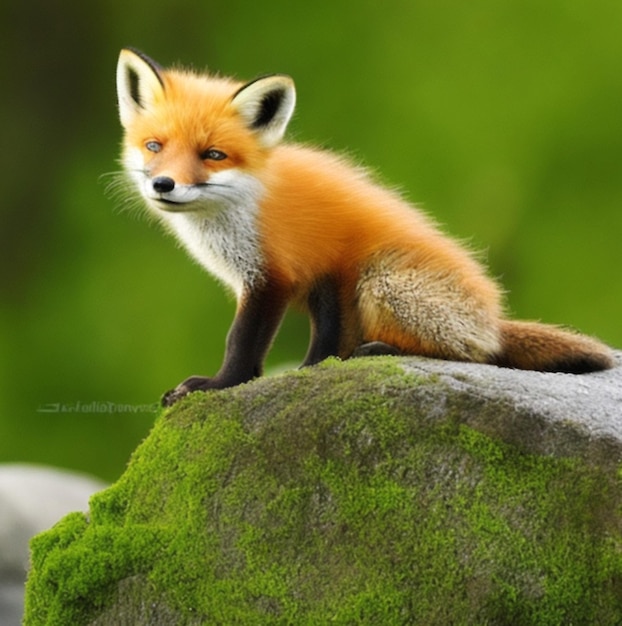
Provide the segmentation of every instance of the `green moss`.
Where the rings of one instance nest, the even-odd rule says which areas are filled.
[[[33,560],[33,571],[37,571],[38,576],[30,580],[30,586],[27,618],[31,623],[52,624],[81,624],[90,615],[102,608],[113,593],[116,581],[148,567],[156,554],[158,544],[163,542],[163,534],[156,528],[132,526],[128,528],[90,524],[82,513],[72,513],[51,530],[36,537],[32,542]]]
[[[620,475],[577,459],[530,455],[462,424],[454,412],[434,420],[420,416],[403,393],[427,382],[404,375],[390,359],[322,363],[320,367],[215,393],[194,395],[160,416],[147,440],[136,451],[124,476],[114,486],[91,499],[90,519],[75,513],[33,541],[33,570],[28,584],[26,624],[85,624],[119,600],[118,582],[135,576],[144,581],[142,596],[167,605],[181,624],[449,624],[507,624],[616,623],[622,611],[622,548],[619,516],[621,496]]]

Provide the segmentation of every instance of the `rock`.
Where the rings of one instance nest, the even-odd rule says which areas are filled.
[[[92,497],[89,516],[76,512],[33,540],[25,624],[155,625],[234,624],[618,624],[622,613],[622,491],[620,465],[622,457],[622,368],[583,376],[515,371],[492,366],[382,357],[334,362],[218,392],[192,395],[161,415],[116,485]]]
[[[0,625],[11,626],[21,624],[24,600],[24,586],[28,564],[28,545],[31,538],[56,523],[60,518],[77,509],[87,510],[90,494],[106,486],[101,482],[85,475],[53,468],[21,464],[2,464],[0,468]]]

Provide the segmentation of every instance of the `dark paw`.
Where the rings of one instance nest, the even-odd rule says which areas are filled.
[[[403,354],[399,349],[394,346],[378,341],[373,341],[375,342],[364,343],[354,350],[352,357],[376,356],[389,355],[399,356]]]
[[[181,383],[175,388],[166,392],[163,396],[161,402],[162,406],[166,407],[170,407],[188,394],[197,391],[205,391],[212,388],[212,379],[207,377],[194,376],[187,379]]]

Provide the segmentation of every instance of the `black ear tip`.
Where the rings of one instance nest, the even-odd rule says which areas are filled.
[[[117,83],[119,96],[132,101],[138,108],[145,108],[150,99],[150,92],[155,88],[156,80],[160,89],[164,91],[165,86],[161,73],[162,69],[160,65],[142,52],[132,47],[126,47],[121,50],[117,70]]]
[[[144,62],[157,74],[164,69],[162,66],[140,50],[136,48],[131,46],[123,47],[123,50],[129,51],[138,57]]]
[[[126,51],[136,56],[149,67],[158,80],[161,86],[164,87],[164,83],[160,73],[165,69],[161,65],[136,48],[130,46],[122,49],[122,53]],[[130,62],[126,68],[131,88],[132,93],[134,93],[134,87],[138,82],[138,74]]]

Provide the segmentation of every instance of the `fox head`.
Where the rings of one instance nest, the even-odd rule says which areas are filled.
[[[257,176],[270,151],[282,139],[295,107],[295,88],[291,77],[279,74],[266,76],[244,84],[229,79],[174,70],[166,70],[145,55],[133,49],[122,49],[117,68],[117,88],[120,119],[125,131],[123,164],[146,202],[155,210],[173,212],[197,211],[243,201],[250,195],[256,197],[259,185]]]

